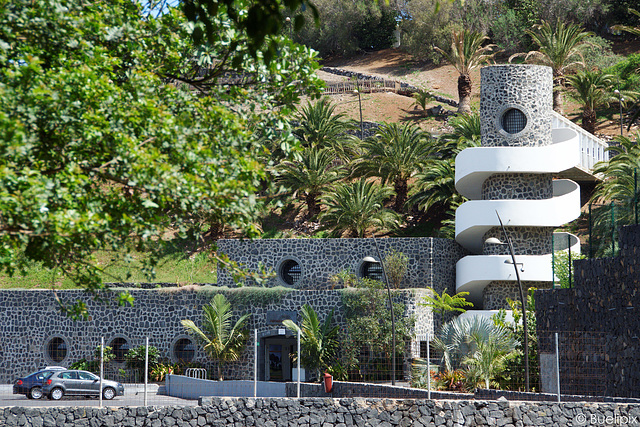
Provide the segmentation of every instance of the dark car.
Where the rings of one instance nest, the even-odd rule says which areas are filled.
[[[30,399],[39,399],[43,396],[42,390],[43,382],[54,372],[56,367],[49,368],[44,368],[21,378],[15,379],[13,386],[13,394],[23,394]],[[66,369],[61,367],[56,370],[61,370]]]
[[[124,395],[124,386],[120,383],[108,380],[102,380],[102,390],[100,390],[100,377],[90,372],[77,370],[66,370],[62,371],[55,371],[49,376],[45,380],[42,387],[42,393],[50,399],[57,400],[61,399],[64,395],[77,395],[89,397],[99,396],[100,391],[105,400],[111,400],[116,396],[120,396]]]

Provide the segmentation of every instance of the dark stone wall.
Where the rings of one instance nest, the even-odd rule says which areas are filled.
[[[597,392],[612,396],[640,397],[640,226],[626,226],[620,230],[620,255],[614,258],[574,261],[575,280],[573,289],[539,290],[535,294],[540,351],[544,353],[554,353],[554,332],[559,332],[561,365],[560,369],[563,392],[578,394],[593,394],[594,384],[599,384]]]

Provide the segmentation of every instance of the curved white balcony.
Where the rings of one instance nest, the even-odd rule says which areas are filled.
[[[571,168],[580,162],[580,151],[578,133],[571,129],[552,129],[552,145],[536,147],[477,147],[467,148],[457,155],[455,170],[455,185],[458,192],[470,199],[480,199],[483,182],[490,176],[497,173],[557,173]]]
[[[498,212],[505,226],[557,227],[576,219],[580,214],[580,192],[578,184],[570,180],[554,180],[553,185],[553,197],[549,199],[531,200],[515,200],[511,199],[495,200],[474,200],[465,202],[456,211],[456,241],[464,247],[474,253],[481,253],[483,245],[483,236],[490,229],[500,225],[496,212]]]
[[[483,299],[483,290],[490,283],[494,281],[516,281],[515,270],[510,255],[472,255],[462,258],[456,265],[456,292],[470,292],[466,299],[473,303],[475,307],[481,307]],[[551,282],[553,278],[552,263],[552,254],[546,255],[516,255],[516,261],[521,281]]]
[[[581,253],[581,246],[579,238],[575,235],[567,232],[553,232],[553,251],[566,251],[570,246],[571,252],[577,254]]]

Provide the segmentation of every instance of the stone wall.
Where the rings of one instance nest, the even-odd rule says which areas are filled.
[[[544,353],[554,353],[553,332],[560,332],[561,381],[563,392],[581,394],[592,391],[593,386],[585,382],[585,378],[590,378],[602,388],[601,393],[611,396],[640,397],[640,226],[630,226],[621,228],[619,241],[620,256],[613,258],[574,261],[574,288],[536,291],[537,322],[540,350]],[[564,331],[572,331],[572,335],[566,339]]]
[[[379,258],[373,239],[344,238],[346,239],[281,239],[241,240],[219,240],[218,249],[250,270],[257,271],[260,263],[278,274],[266,286],[289,285],[282,280],[281,270],[284,263],[289,259],[298,263],[301,269],[301,278],[293,287],[300,289],[330,289],[334,286],[329,279],[345,269],[357,275],[361,275],[365,257]],[[380,238],[376,239],[382,258],[392,250],[401,252],[409,257],[409,268],[400,288],[419,288],[432,287],[439,292],[447,289],[450,293],[455,290],[455,264],[464,254],[462,248],[452,240],[433,238]],[[233,280],[226,271],[218,271],[218,286],[234,286]]]
[[[152,290],[130,290],[136,301],[132,307],[119,307],[114,304],[87,301],[90,318],[86,321],[73,321],[60,314],[52,292],[37,290],[0,290],[0,311],[4,314],[0,327],[0,383],[7,383],[44,365],[61,365],[66,367],[83,358],[90,358],[103,336],[107,346],[116,338],[123,338],[130,348],[143,345],[148,335],[150,345],[158,348],[162,357],[166,357],[173,363],[179,361],[174,350],[179,340],[187,339],[193,342],[179,322],[184,319],[192,319],[199,325],[202,317],[202,307],[218,292],[225,294],[232,303],[237,317],[245,313],[252,313],[247,326],[252,331],[257,328],[259,339],[276,336],[291,337],[281,324],[283,318],[297,319],[300,308],[306,303],[310,304],[322,320],[335,308],[334,318],[338,325],[344,326],[346,321],[340,290],[312,291],[286,291],[256,288],[223,289],[207,286],[192,286],[181,288],[171,288]],[[405,305],[407,316],[412,315],[416,318],[416,332],[421,335],[433,332],[433,318],[430,310],[417,304],[425,291],[415,290],[399,290],[394,300]],[[225,364],[225,377],[231,379],[253,379],[253,348],[248,346],[238,363]],[[53,360],[49,355],[49,344],[54,340],[63,340],[66,354],[62,360]],[[195,352],[193,361],[203,365],[212,373],[215,367],[197,345],[193,345]],[[87,296],[81,291],[57,291],[63,302],[70,302],[79,299],[86,300]],[[259,352],[259,374],[264,375],[264,354]],[[416,353],[419,345],[413,342],[408,355]],[[112,295],[103,295],[108,302]],[[114,367],[124,367],[123,363]]]
[[[232,426],[316,426],[331,427],[364,426],[460,426],[464,425],[525,426],[639,425],[640,405],[632,404],[554,403],[542,402],[532,403],[514,402],[406,400],[345,398],[341,399],[312,398],[292,399],[214,398],[207,405],[196,407],[71,408],[21,408],[17,407],[0,408],[0,425],[19,426],[69,427],[82,425],[96,427],[127,426]]]

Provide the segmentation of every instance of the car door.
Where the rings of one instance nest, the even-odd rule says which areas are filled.
[[[98,395],[99,391],[99,377],[89,372],[83,371],[79,371],[78,374],[79,381],[79,385],[82,391],[82,394],[89,396],[90,395]]]
[[[80,382],[76,371],[67,371],[59,374],[58,377],[63,386],[65,390],[65,394],[81,394]]]

